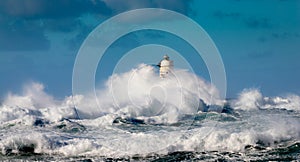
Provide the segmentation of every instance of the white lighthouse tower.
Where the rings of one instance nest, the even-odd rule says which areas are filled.
[[[172,69],[173,71],[173,61],[169,59],[169,56],[167,55],[165,55],[163,60],[161,60],[159,64],[160,69],[159,73],[160,71],[160,76],[161,78],[165,78],[170,72]]]

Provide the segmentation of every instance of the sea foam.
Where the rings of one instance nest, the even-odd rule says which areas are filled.
[[[247,89],[241,92],[238,98],[231,101],[227,101],[233,112],[221,113],[217,111],[210,112],[211,107],[215,110],[223,108],[224,101],[218,97],[218,90],[211,84],[187,71],[179,70],[174,70],[172,77],[161,79],[153,67],[145,65],[140,66],[125,73],[112,75],[105,84],[104,88],[96,89],[98,103],[91,97],[93,93],[69,96],[62,100],[58,100],[45,92],[44,87],[41,83],[32,83],[25,85],[22,93],[18,94],[9,93],[3,101],[0,107],[1,135],[0,147],[3,155],[29,153],[37,153],[61,155],[68,157],[77,156],[105,156],[114,157],[140,155],[148,155],[152,153],[165,154],[178,151],[187,151],[200,152],[204,151],[235,152],[244,152],[257,146],[263,149],[276,148],[278,144],[286,146],[294,143],[300,140],[300,123],[299,119],[300,97],[296,95],[290,95],[283,97],[266,97],[257,89]]]

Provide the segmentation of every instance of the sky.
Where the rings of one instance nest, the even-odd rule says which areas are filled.
[[[300,95],[300,12],[300,0],[215,0],[211,1],[197,0],[63,0],[0,0],[0,97],[4,96],[9,92],[19,92],[27,82],[40,82],[44,84],[47,92],[59,98],[72,95],[72,75],[74,62],[79,49],[85,39],[99,24],[120,13],[130,10],[142,8],[162,8],[178,12],[189,17],[200,25],[210,36],[215,43],[223,60],[226,72],[227,82],[227,94],[228,98],[235,97],[245,88],[258,88],[267,96],[279,96],[291,93]],[[186,50],[185,45],[171,35],[149,31],[144,33],[132,33],[115,43],[111,52],[107,52],[103,57],[105,64],[98,70],[96,78],[100,82],[108,77],[112,71],[110,64],[115,65],[117,60],[127,51],[134,47],[156,42],[161,43],[161,35],[175,41],[167,44],[170,48],[175,46],[182,49],[180,54],[188,59],[190,53]],[[195,73],[209,81],[209,75],[204,63],[200,61],[198,66]],[[198,63],[193,63],[196,67]]]

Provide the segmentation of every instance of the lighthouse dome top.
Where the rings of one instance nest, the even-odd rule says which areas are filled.
[[[164,55],[164,59],[169,60],[169,56],[168,55]]]

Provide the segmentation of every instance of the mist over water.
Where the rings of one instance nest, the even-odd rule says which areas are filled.
[[[101,89],[96,89],[97,101],[93,96],[93,92],[86,94],[65,97],[63,100],[59,100],[45,92],[43,83],[32,82],[24,86],[22,93],[18,94],[8,93],[1,105],[0,109],[1,137],[0,146],[2,157],[7,158],[25,154],[40,155],[42,153],[44,160],[54,155],[54,160],[62,160],[69,157],[88,158],[92,159],[121,158],[137,156],[141,159],[152,159],[154,154],[156,158],[168,158],[179,152],[180,156],[186,157],[187,152],[191,153],[193,159],[219,159],[221,153],[226,160],[255,160],[278,159],[294,160],[299,158],[300,126],[300,96],[294,95],[266,97],[257,89],[244,89],[235,100],[227,100],[220,99],[218,89],[207,81],[183,69],[175,69],[168,78],[160,78],[156,69],[152,66],[141,64],[136,68],[124,73],[112,75]]]
[[[204,109],[203,104],[214,105],[222,105],[223,101],[219,97],[218,90],[213,85],[193,74],[184,70],[175,70],[170,74],[168,78],[160,78],[156,69],[152,66],[142,64],[135,68],[125,73],[112,75],[105,84],[105,88],[96,91],[97,97],[97,102],[89,100],[88,96],[93,94],[83,95],[74,97],[80,99],[76,101],[76,103],[79,110],[83,116],[89,117],[89,113],[93,116],[100,114],[112,113],[127,114],[133,117],[142,116],[153,116],[162,115],[167,113],[171,113],[172,118],[181,114],[192,114],[198,112],[198,109]]]

